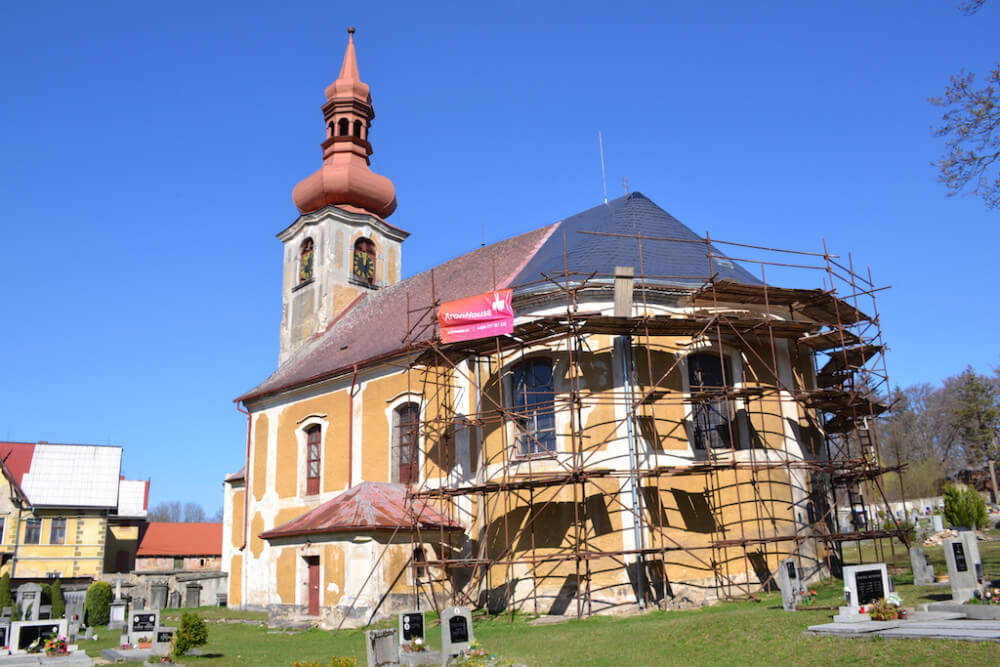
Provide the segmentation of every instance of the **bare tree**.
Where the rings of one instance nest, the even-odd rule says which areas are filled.
[[[196,503],[189,502],[184,505],[184,521],[187,522],[200,523],[206,521],[206,514],[202,506]]]
[[[177,522],[181,521],[182,515],[181,503],[177,501],[162,502],[150,509],[147,514],[148,521],[167,522]]]
[[[934,165],[938,167],[938,180],[950,190],[951,197],[971,185],[971,193],[981,197],[988,208],[1000,208],[1000,63],[986,75],[983,88],[976,88],[975,73],[962,71],[953,76],[943,96],[930,98],[930,102],[945,109],[941,124],[933,129],[934,135],[945,139],[946,153]],[[976,13],[986,0],[965,0],[958,6],[967,16]]]

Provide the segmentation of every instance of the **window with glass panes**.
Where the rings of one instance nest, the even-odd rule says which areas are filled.
[[[306,432],[307,438],[307,452],[306,463],[307,467],[306,480],[306,493],[309,495],[319,494],[320,488],[321,444],[321,427],[317,425],[308,428]]]

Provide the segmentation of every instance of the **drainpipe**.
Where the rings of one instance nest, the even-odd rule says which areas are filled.
[[[629,478],[630,482],[633,519],[633,528],[634,542],[638,551],[636,561],[637,578],[639,595],[638,606],[640,610],[645,610],[645,585],[644,556],[642,552],[644,545],[641,523],[641,500],[638,488],[639,481],[638,476],[637,453],[636,439],[634,429],[632,377],[632,336],[619,336],[618,340],[622,350],[623,385],[626,404],[626,427],[628,446],[630,471]]]
[[[13,554],[11,562],[11,568],[10,579],[14,580],[15,576],[19,543],[20,539],[21,517],[22,509],[20,501],[17,505],[17,520],[15,526],[15,540]]]

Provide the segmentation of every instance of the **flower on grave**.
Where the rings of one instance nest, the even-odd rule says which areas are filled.
[[[902,600],[898,593],[894,592],[890,592],[890,593],[886,595],[885,599],[887,603],[898,607],[902,605]]]

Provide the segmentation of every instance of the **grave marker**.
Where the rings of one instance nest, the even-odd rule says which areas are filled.
[[[778,584],[782,594],[783,609],[786,611],[795,611],[797,604],[801,601],[803,593],[803,584],[802,579],[794,558],[787,558],[780,562],[777,574]]]
[[[953,601],[962,603],[966,602],[977,594],[982,592],[982,586],[984,582],[983,567],[979,552],[977,540],[974,531],[960,531],[958,537],[944,540],[944,549],[952,592]]]
[[[399,652],[396,629],[391,628],[366,631],[366,643],[367,663],[369,667],[397,665]]]
[[[887,571],[887,567],[883,562],[865,565],[845,566],[843,570],[845,605],[839,608],[839,614],[834,618],[834,622],[847,623],[870,621],[868,614],[860,611],[861,607],[873,601],[884,597],[893,590]]]
[[[54,635],[59,636],[66,636],[67,621],[64,619],[56,621],[52,620],[44,621],[14,621],[10,627],[10,648],[13,653],[24,653],[27,648],[38,639]]]
[[[930,562],[929,558],[922,547],[911,547],[909,551],[912,571],[915,585],[928,585],[935,583],[935,576],[934,569]]]
[[[442,641],[442,653],[445,658],[456,655],[468,650],[473,639],[472,620],[471,614],[467,608],[458,606],[448,608],[441,613]]]
[[[408,612],[399,614],[399,635],[401,644],[409,644],[419,638],[423,643],[425,637],[424,632],[424,616],[422,612]]]

